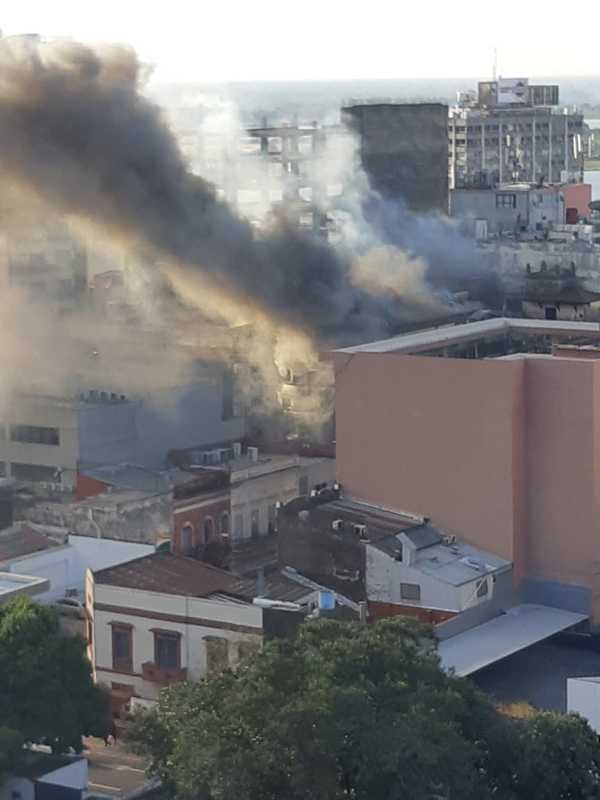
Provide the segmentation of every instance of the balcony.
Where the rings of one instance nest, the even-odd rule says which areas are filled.
[[[184,668],[163,668],[152,662],[146,662],[142,664],[142,674],[144,679],[152,682],[166,685],[177,682],[187,680],[187,670]]]

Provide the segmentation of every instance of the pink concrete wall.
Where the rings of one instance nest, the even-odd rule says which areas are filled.
[[[600,532],[596,513],[595,434],[597,412],[594,407],[594,389],[599,362],[550,358],[544,359],[531,358],[527,362],[526,384],[527,392],[527,423],[526,446],[527,475],[527,572],[529,576],[589,587],[593,561],[600,555]]]
[[[390,354],[356,354],[350,358],[340,353],[336,358],[336,426],[338,476],[345,492],[375,503],[432,517],[440,526],[508,559],[520,558],[518,526],[523,521],[522,484],[523,359],[498,361],[448,359]]]
[[[561,186],[561,191],[563,195],[565,210],[572,207],[577,208],[578,214],[580,218],[589,218],[590,212],[588,205],[591,201],[592,197],[591,184],[584,184],[568,184]]]

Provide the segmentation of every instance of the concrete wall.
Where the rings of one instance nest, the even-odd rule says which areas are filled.
[[[87,537],[153,544],[162,539],[170,537],[172,529],[171,494],[139,496],[135,499],[118,499],[120,493],[109,493],[77,503],[40,503],[30,507],[24,513],[25,517],[36,524],[54,526],[66,529],[78,535]]]
[[[68,545],[52,548],[17,559],[13,560],[3,568],[12,573],[29,575],[46,578],[51,582],[48,590],[36,596],[36,600],[43,602],[52,602],[65,596],[66,589],[76,589],[83,593],[86,569],[98,570],[124,562],[154,552],[154,546],[150,545],[106,540],[100,540],[77,536],[70,536]]]
[[[267,461],[264,474],[260,474],[261,468],[260,463],[243,472],[232,473],[231,496],[231,513],[233,541],[246,540],[251,538],[253,512],[258,515],[258,533],[263,536],[269,532],[269,508],[273,509],[277,502],[284,504],[300,495],[300,482],[302,477],[306,477],[309,490],[316,484],[326,482],[330,484],[335,480],[335,460],[326,458],[314,459],[292,457],[274,456],[271,472]],[[240,518],[244,521],[240,530]]]
[[[503,231],[517,231],[521,225],[529,225],[529,205],[527,192],[514,192],[516,199],[516,208],[496,207],[496,191],[489,189],[456,189],[450,192],[450,216],[470,221],[474,232],[474,219],[487,219],[489,234],[497,234]],[[511,193],[508,191],[501,194]]]
[[[149,700],[157,699],[160,685],[142,678],[142,665],[146,662],[154,662],[154,637],[152,628],[181,633],[181,667],[187,669],[189,680],[199,680],[207,675],[206,637],[219,637],[228,640],[228,658],[230,665],[234,666],[240,655],[240,643],[259,648],[262,643],[262,609],[255,605],[180,596],[95,584],[89,572],[87,581],[88,607],[92,614],[93,634],[93,661],[95,680],[109,686],[113,682],[132,686],[136,695]],[[133,625],[133,672],[116,672],[112,667],[112,633],[111,622]],[[111,607],[102,611],[102,605]]]
[[[336,373],[337,474],[345,493],[371,503],[430,517],[444,529],[509,560],[515,559],[516,518],[515,512],[520,486],[513,479],[513,463],[519,456],[520,438],[514,433],[519,423],[519,400],[524,380],[524,363],[520,361],[467,360],[361,353],[349,357],[339,354]]]
[[[374,546],[366,545],[366,590],[368,602],[376,601],[423,608],[460,612],[467,608],[487,603],[492,599],[495,588],[494,582],[490,576],[476,578],[471,582],[456,586],[437,579],[408,564],[396,560]],[[401,595],[401,583],[419,584],[421,600],[417,602],[404,599]],[[477,597],[477,589],[483,579],[488,583],[488,594],[483,597]]]
[[[5,436],[0,439],[0,461],[7,464],[6,475],[11,476],[10,462],[46,466],[63,470],[62,481],[66,489],[74,485],[79,453],[79,430],[77,404],[63,402],[54,398],[17,396],[9,404],[5,412],[4,424]],[[48,427],[59,428],[59,445],[13,442],[10,438],[10,425],[24,425]]]
[[[386,197],[394,199],[404,199],[410,208],[417,211],[437,210],[445,214],[448,207],[448,106],[435,103],[416,104],[387,104],[357,105],[343,110],[351,127],[359,134],[362,163],[374,189]]]
[[[223,419],[223,382],[218,374],[184,387],[172,387],[152,392],[143,398],[136,420],[138,441],[136,453],[136,464],[157,469],[166,467],[166,455],[168,450],[207,445],[216,442],[241,439],[245,430],[244,420],[239,417]]]
[[[80,437],[80,464],[98,464],[126,462],[136,462],[137,432],[136,419],[140,411],[140,404],[135,402],[108,403],[97,405],[82,405],[79,415]]]
[[[479,361],[394,355],[384,354],[339,355],[336,400],[338,476],[346,493],[392,508],[431,516],[441,527],[513,562],[516,585],[523,583],[523,591],[560,607],[592,608],[595,624],[600,623],[600,532],[599,528],[600,412],[600,361],[536,356]]]

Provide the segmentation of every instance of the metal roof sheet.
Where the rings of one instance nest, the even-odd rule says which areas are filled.
[[[571,627],[587,619],[587,615],[541,605],[522,604],[485,623],[458,634],[440,642],[438,649],[443,668],[448,670],[453,669],[457,676],[467,676],[487,666]]]

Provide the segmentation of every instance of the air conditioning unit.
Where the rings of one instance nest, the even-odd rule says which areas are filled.
[[[444,544],[448,545],[449,546],[454,545],[456,542],[456,536],[454,535],[448,535],[444,537]]]
[[[332,529],[335,530],[341,530],[343,526],[343,520],[339,519],[337,519],[332,522]]]
[[[354,524],[353,528],[355,533],[356,533],[362,538],[366,538],[367,526],[363,524]]]
[[[247,453],[248,457],[251,461],[256,462],[258,461],[258,457],[259,451],[257,447],[248,447],[247,449]]]
[[[242,453],[242,444],[239,442],[234,442],[232,446],[233,450],[233,455],[236,459],[241,457]]]

